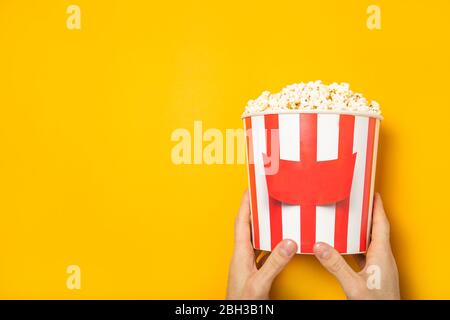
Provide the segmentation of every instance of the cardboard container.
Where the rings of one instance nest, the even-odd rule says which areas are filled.
[[[243,116],[246,133],[249,187],[251,201],[253,246],[257,249],[270,251],[283,239],[289,238],[297,242],[299,254],[311,254],[315,243],[321,241],[332,245],[342,254],[366,253],[369,241],[372,211],[378,138],[381,116],[346,112],[292,110],[269,114],[265,113],[247,115]]]

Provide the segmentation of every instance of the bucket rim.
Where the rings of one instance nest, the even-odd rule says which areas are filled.
[[[269,111],[255,112],[241,115],[241,119],[255,116],[275,114],[299,114],[303,113],[308,114],[332,114],[362,116],[371,118],[375,118],[379,120],[383,120],[384,119],[382,115],[373,113],[353,111],[328,110],[304,110],[297,109],[293,110],[277,110],[279,111],[271,110]]]

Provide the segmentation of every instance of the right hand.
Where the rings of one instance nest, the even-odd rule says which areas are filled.
[[[376,193],[374,204],[373,215],[372,238],[366,256],[360,255],[354,256],[362,269],[358,274],[349,266],[341,255],[332,247],[324,243],[316,243],[314,247],[314,252],[317,258],[320,262],[329,272],[335,276],[340,283],[348,299],[400,299],[399,278],[396,263],[391,249],[389,237],[390,233],[390,225],[385,213],[380,195]]]

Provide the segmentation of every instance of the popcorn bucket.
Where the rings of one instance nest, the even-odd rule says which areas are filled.
[[[366,252],[369,243],[378,138],[381,116],[373,114],[330,111],[317,111],[292,110],[275,113],[256,113],[243,116],[246,134],[248,173],[249,178],[253,244],[255,249],[270,251],[283,239],[293,239],[298,245],[298,254],[313,254],[313,245],[317,242],[325,242],[331,245],[342,254],[353,254]]]

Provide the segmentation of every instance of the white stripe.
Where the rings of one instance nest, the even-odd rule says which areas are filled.
[[[290,239],[296,242],[298,246],[297,253],[300,253],[301,238],[300,233],[300,219],[301,211],[299,205],[290,205],[283,202],[281,207],[282,213],[282,221],[283,239]]]
[[[285,160],[300,161],[300,125],[299,114],[279,114],[279,127],[280,149],[280,158]]]
[[[251,117],[252,125],[253,152],[254,158],[256,192],[260,240],[260,249],[271,251],[270,217],[269,206],[269,200],[265,175],[264,164],[262,154],[266,152],[266,137],[264,115],[255,116]]]
[[[280,159],[286,160],[299,161],[300,159],[300,122],[299,114],[279,114],[279,126],[280,148]],[[283,239],[290,239],[295,241],[298,246],[297,252],[300,253],[300,205],[291,205],[282,203],[282,235]]]
[[[372,228],[371,227],[372,224],[373,204],[374,189],[376,174],[376,163],[378,147],[379,134],[380,120],[378,119],[377,118],[376,123],[374,139],[373,161],[372,164],[371,182],[370,197],[369,208],[368,219],[368,228],[366,236],[367,242],[366,240],[367,247],[369,246],[369,242]]]
[[[339,130],[339,115],[331,114],[319,114],[317,122],[317,161],[332,160],[338,158]],[[334,247],[335,215],[336,204],[334,204],[323,206],[316,206],[316,242],[325,242]]]
[[[339,131],[339,115],[333,114],[318,114],[317,125],[317,161],[331,160],[339,158],[338,157]]]
[[[250,206],[251,216],[250,214],[251,220],[251,229],[252,241],[253,245],[255,244],[254,229],[254,222],[253,215],[258,214],[254,212],[253,213],[252,195],[251,197],[252,192],[251,190],[256,187],[251,185],[250,176],[250,171],[249,156],[248,152],[250,147],[246,145],[245,154],[246,154],[247,172],[249,190],[249,194]],[[247,144],[247,132],[246,119],[243,119],[244,132],[246,136],[245,138]],[[251,139],[251,136],[248,138]]]
[[[347,253],[355,253],[360,252],[360,236],[363,200],[365,171],[368,130],[368,117],[355,116],[353,151],[357,153],[349,202],[348,236],[347,243]]]

